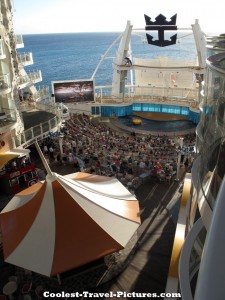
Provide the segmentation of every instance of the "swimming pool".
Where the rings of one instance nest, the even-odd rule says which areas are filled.
[[[144,130],[148,131],[165,132],[177,132],[189,130],[194,129],[196,128],[196,124],[189,120],[161,121],[151,120],[139,117],[140,116],[136,117],[133,115],[131,116],[119,117],[116,122],[119,124],[117,125],[127,126],[134,129]],[[133,118],[137,118],[142,120],[142,124],[138,125],[134,125],[132,121]]]

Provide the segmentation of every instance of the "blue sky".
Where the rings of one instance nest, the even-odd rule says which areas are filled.
[[[163,0],[104,0],[39,0],[35,1],[31,0],[13,0],[14,8],[14,13],[13,20],[16,34],[39,33],[80,32],[117,31],[124,31],[127,20],[131,20],[135,28],[144,28],[145,24],[143,15],[146,14],[154,19],[160,13],[164,14],[168,19],[177,12],[177,23],[178,27],[188,27],[195,22],[195,19],[199,19],[200,26],[204,32],[221,33],[225,32],[225,23],[222,19],[225,6],[222,0]]]

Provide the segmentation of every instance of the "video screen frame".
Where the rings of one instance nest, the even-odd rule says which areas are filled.
[[[75,103],[90,102],[95,102],[95,87],[94,80],[84,79],[80,80],[76,80],[56,81],[52,81],[52,90],[55,98],[55,102],[60,103],[58,102],[68,103],[77,102]]]

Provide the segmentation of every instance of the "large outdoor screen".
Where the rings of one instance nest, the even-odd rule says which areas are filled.
[[[77,81],[53,81],[52,84],[52,88],[56,103],[57,102],[63,102],[67,103],[72,102],[90,102],[95,100],[94,95],[95,95],[94,90],[94,84],[93,80],[81,80]]]

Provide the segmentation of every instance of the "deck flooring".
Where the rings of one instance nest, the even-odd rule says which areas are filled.
[[[112,291],[117,292],[124,291],[128,292],[157,293],[159,294],[165,291],[166,283],[173,243],[176,226],[170,212],[175,206],[179,206],[179,193],[177,194],[180,183],[174,182],[170,182],[172,184],[148,182],[141,186],[137,192],[137,197],[140,201],[140,207],[142,210],[141,217],[142,223],[138,231],[138,240],[136,250],[129,258],[129,262],[123,271],[117,277],[106,283],[98,287],[95,291],[106,292]],[[129,298],[123,297],[123,299],[133,299]],[[175,195],[177,199],[173,199]],[[170,206],[170,210],[166,209]],[[170,204],[172,200],[174,203]]]

